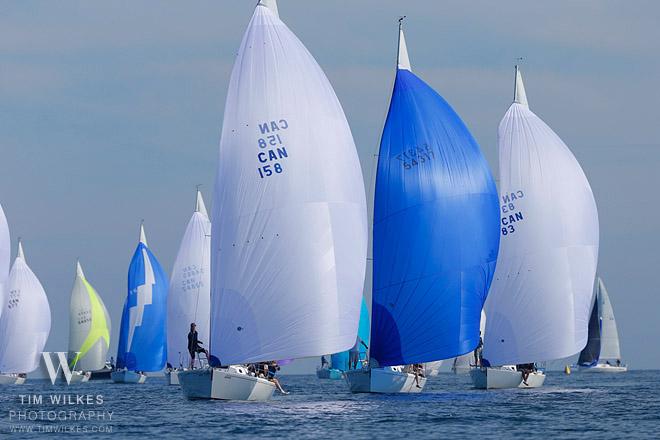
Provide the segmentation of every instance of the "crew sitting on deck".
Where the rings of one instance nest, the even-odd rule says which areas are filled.
[[[532,372],[536,370],[534,363],[530,363],[526,364],[520,364],[516,366],[517,370],[522,372],[522,381],[527,387],[528,385],[527,380],[529,376]]]
[[[424,377],[424,369],[423,364],[413,364],[411,367],[413,373],[417,389],[422,387],[419,384],[419,379],[420,377]]]
[[[321,368],[324,369],[328,367],[329,365],[329,364],[325,356],[322,356],[321,359]]]
[[[198,334],[196,330],[196,324],[191,322],[190,327],[190,331],[188,334],[188,349],[190,356],[190,369],[194,369],[194,365],[195,359],[197,353],[205,353],[208,360],[209,355],[207,350],[199,345],[204,343],[198,340]]]
[[[283,394],[287,395],[289,393],[283,390],[282,386],[278,380],[275,376],[280,369],[276,361],[272,361],[263,364],[265,377],[270,381],[274,383],[279,391]]]

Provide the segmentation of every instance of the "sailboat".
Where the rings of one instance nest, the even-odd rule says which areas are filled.
[[[90,379],[92,372],[104,369],[110,341],[111,321],[107,310],[100,296],[86,279],[79,260],[76,264],[76,275],[70,301],[69,354],[69,367],[72,374],[70,382],[86,382]]]
[[[474,351],[460,356],[453,359],[451,371],[456,374],[465,374],[469,373],[471,369],[477,366],[478,359],[475,359]],[[480,326],[480,335],[483,340],[485,332],[486,319],[486,315],[483,309],[481,313]]]
[[[620,346],[617,327],[611,303],[603,281],[599,276],[596,283],[596,292],[588,326],[588,343],[580,353],[578,363],[580,372],[627,372],[627,366],[621,364]]]
[[[7,281],[6,289],[8,296],[3,306],[4,310],[0,319],[0,384],[21,384],[25,382],[26,375],[38,368],[41,355],[49,335],[51,326],[51,319],[49,303],[43,287],[36,276],[27,264],[24,253],[22,243],[19,239],[17,256],[11,269]]]
[[[128,293],[124,305],[120,329],[120,336],[118,345],[116,370],[111,373],[111,379],[116,383],[144,383],[147,378],[145,372],[160,372],[165,366],[167,358],[166,318],[168,283],[166,275],[157,259],[148,247],[143,223],[141,224],[139,242],[129,266],[128,277]]]
[[[281,20],[274,0],[261,0],[257,5],[240,47],[231,77],[225,109],[213,207],[211,242],[211,367],[179,372],[183,394],[194,399],[269,400],[275,388],[274,382],[250,374],[243,364],[317,356],[347,350],[353,345],[357,333],[367,254],[367,213],[362,174],[353,137],[338,99],[324,73],[306,48]]]
[[[199,339],[208,345],[210,326],[210,244],[211,224],[200,190],[196,194],[195,209],[191,218],[188,223],[179,248],[170,279],[168,299],[168,368],[167,375],[170,385],[179,385],[178,372],[191,367],[187,336],[191,323],[195,323]]]
[[[327,379],[338,380],[343,378],[343,372],[348,370],[354,366],[350,364],[350,351],[344,351],[330,355],[330,364],[327,366],[322,365],[316,371],[318,379]],[[365,297],[363,298],[361,307],[359,324],[358,329],[358,337],[352,350],[357,350],[358,357],[357,364],[361,366],[361,363],[367,360],[367,348],[369,343],[370,321],[370,317]]]
[[[516,65],[513,102],[499,125],[498,139],[500,172],[501,241],[496,273],[486,305],[487,320],[482,364],[492,366],[470,371],[476,388],[541,387],[545,379],[544,373],[535,369],[534,363],[564,358],[578,353],[587,343],[587,328],[598,255],[599,227],[597,210],[593,194],[583,170],[567,146],[529,107],[520,71]],[[515,365],[521,365],[522,372]]]
[[[495,268],[499,238],[497,193],[494,180],[478,145],[461,119],[441,96],[412,72],[400,20],[397,71],[390,106],[380,144],[375,191],[373,233],[373,281],[370,361],[367,367],[346,372],[345,376],[351,392],[394,393],[421,392],[426,381],[416,364],[452,358],[472,351],[478,345],[480,315]]]

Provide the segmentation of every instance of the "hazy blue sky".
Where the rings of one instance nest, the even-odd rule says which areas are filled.
[[[209,206],[226,89],[234,56],[256,1],[135,2],[43,1],[0,1],[0,197],[10,224],[13,244],[23,236],[27,261],[43,283],[50,301],[54,321],[47,349],[67,349],[69,297],[75,272],[75,258],[80,257],[88,279],[101,293],[113,318],[113,355],[126,287],[126,269],[137,242],[139,221],[144,218],[150,246],[168,272],[194,205],[194,185],[201,184]],[[576,155],[592,184],[599,210],[601,230],[599,272],[608,287],[620,329],[623,357],[635,368],[654,368],[660,364],[659,283],[660,132],[658,115],[660,66],[660,3],[653,1],[534,2],[346,0],[321,1],[279,0],[280,15],[314,55],[331,80],[349,119],[368,181],[390,94],[394,71],[398,15],[407,15],[406,32],[413,70],[440,92],[466,121],[496,173],[496,127],[511,101],[514,58],[524,56],[523,72],[531,108],[556,130]]]

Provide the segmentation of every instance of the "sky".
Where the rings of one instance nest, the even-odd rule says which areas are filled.
[[[229,0],[178,2],[119,1],[0,1],[0,199],[10,224],[14,256],[18,237],[22,237],[27,261],[44,285],[54,316],[47,351],[67,350],[69,298],[79,257],[87,277],[102,296],[113,319],[111,353],[115,353],[121,310],[126,293],[127,267],[138,240],[140,219],[144,219],[149,245],[167,271],[171,269],[183,231],[194,207],[195,186],[199,184],[210,207],[226,90],[233,61],[256,0]],[[391,92],[395,66],[398,16],[406,14],[405,31],[413,70],[446,98],[467,124],[497,176],[497,125],[512,100],[514,61],[520,56],[530,107],[562,137],[579,160],[591,184],[598,206],[600,222],[599,273],[608,288],[619,327],[623,358],[633,368],[656,368],[660,362],[659,286],[656,273],[660,268],[660,196],[660,125],[658,115],[660,64],[660,3],[652,1],[556,1],[552,2],[492,1],[279,0],[279,14],[313,54],[333,84],[351,125],[367,185],[372,181],[373,162]]]

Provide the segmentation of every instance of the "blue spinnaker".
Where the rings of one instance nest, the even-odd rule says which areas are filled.
[[[495,270],[499,241],[499,211],[497,190],[491,173],[478,145],[460,118],[442,97],[407,68],[399,68],[397,73],[389,110],[381,140],[376,181],[373,238],[374,261],[371,342],[371,356],[382,366],[428,362],[450,358],[472,351],[479,342],[480,315]]]
[[[365,298],[363,297],[361,308],[359,325],[358,330],[358,336],[368,347],[369,343],[370,321],[370,316]],[[348,370],[349,356],[349,351],[344,351],[337,353],[331,355],[331,368],[343,371]],[[360,353],[360,360],[366,359],[367,353],[367,349],[361,344],[359,345]]]
[[[140,242],[137,247],[130,264],[128,275],[128,295],[123,308],[117,357],[117,367],[131,370],[148,372],[159,371],[165,366],[167,357],[166,319],[168,284],[167,277],[157,259],[144,243]],[[180,336],[185,338],[185,333]]]

